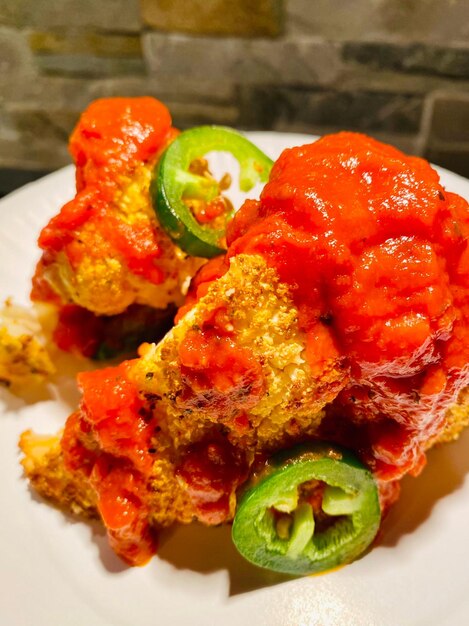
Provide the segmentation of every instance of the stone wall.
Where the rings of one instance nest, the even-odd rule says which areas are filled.
[[[21,170],[21,182],[30,173],[51,170],[69,162],[66,140],[82,109],[93,99],[101,96],[150,94],[159,97],[170,107],[176,125],[181,127],[210,122],[243,128],[324,133],[343,128],[361,130],[469,176],[469,0],[237,0],[17,0],[0,0],[0,188],[12,180],[11,172]]]

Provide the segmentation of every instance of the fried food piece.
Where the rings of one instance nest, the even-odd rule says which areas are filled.
[[[211,284],[206,293],[159,345],[144,346],[141,358],[104,371],[81,374],[80,381],[84,394],[81,412],[68,421],[62,449],[54,439],[50,453],[28,460],[29,450],[22,444],[25,467],[35,467],[27,475],[41,494],[67,510],[74,511],[81,499],[75,490],[83,490],[85,501],[93,501],[89,493],[97,494],[97,508],[109,529],[115,533],[116,521],[109,498],[138,502],[134,533],[142,532],[142,520],[146,520],[146,531],[198,519],[210,525],[232,519],[236,503],[236,488],[245,477],[256,456],[287,447],[290,443],[319,432],[325,406],[349,383],[341,357],[323,362],[322,377],[314,379],[306,355],[306,336],[298,330],[298,313],[286,288],[261,256],[240,255],[232,259],[228,272]],[[453,434],[467,422],[468,405],[450,408],[448,426]],[[388,506],[398,496],[398,486],[391,481],[380,484],[382,506]],[[201,329],[216,331],[216,345],[213,353],[196,342]],[[112,547],[129,562],[128,544],[113,536]],[[99,478],[84,475],[80,468],[89,463],[99,465]],[[197,372],[212,371],[214,377],[209,381],[197,376]],[[102,470],[103,461],[112,457],[112,467]],[[57,473],[66,486],[57,488]],[[137,558],[149,558],[147,547]],[[80,454],[88,460],[76,462]],[[72,492],[73,498],[61,495]],[[132,551],[138,539],[134,536]]]
[[[99,518],[96,508],[96,494],[82,474],[69,472],[64,467],[62,451],[60,443],[60,436],[44,436],[38,435],[29,430],[21,434],[19,445],[23,455],[22,464],[25,474],[33,487],[40,495],[58,507],[75,515],[90,518]]]
[[[241,255],[233,260],[227,273],[211,285],[206,295],[168,334],[158,346],[147,346],[143,357],[106,370],[81,374],[78,380],[84,392],[82,411],[68,420],[62,444],[66,473],[90,465],[99,466],[99,481],[92,470],[88,480],[98,494],[98,509],[108,528],[116,528],[115,512],[108,503],[109,494],[138,504],[134,528],[141,528],[143,518],[152,527],[168,526],[176,521],[186,523],[196,518],[212,525],[232,518],[236,503],[235,492],[257,453],[275,449],[297,439],[299,433],[314,433],[322,418],[324,405],[334,397],[345,381],[340,359],[324,363],[323,377],[314,379],[305,356],[305,340],[297,325],[297,312],[285,287],[261,257]],[[190,382],[190,371],[197,371],[197,364],[189,362],[193,358],[217,359],[213,380]],[[199,329],[213,327],[220,336],[210,350],[193,352]],[[127,543],[119,544],[114,538],[113,547],[128,560]],[[112,467],[102,467],[111,456]],[[66,506],[66,502],[58,500],[57,505]]]
[[[247,202],[236,215],[227,234],[229,249],[225,259],[212,260],[196,276],[176,325],[158,345],[144,346],[140,358],[100,372],[83,373],[78,379],[83,395],[80,411],[68,420],[62,444],[64,463],[69,472],[88,468],[89,481],[97,493],[97,506],[115,550],[129,562],[144,562],[155,548],[150,539],[153,527],[194,518],[212,526],[232,519],[240,485],[260,470],[271,454],[303,440],[318,439],[350,447],[372,471],[378,483],[383,511],[397,498],[400,478],[408,473],[415,475],[424,467],[426,450],[437,441],[455,437],[467,422],[469,343],[469,207],[463,199],[445,192],[429,164],[360,135],[347,133],[324,138],[313,144],[285,151],[276,164],[259,202]]]
[[[232,259],[227,273],[209,286],[207,294],[179,322],[159,345],[143,347],[143,356],[131,368],[131,377],[144,398],[156,396],[155,410],[165,416],[162,426],[177,449],[204,438],[204,432],[215,426],[227,429],[230,442],[262,451],[280,447],[290,437],[294,439],[299,432],[315,432],[321,419],[323,406],[335,397],[346,381],[341,357],[332,354],[322,365],[320,375],[314,377],[306,356],[305,336],[298,328],[298,311],[294,305],[286,285],[281,283],[274,269],[269,268],[262,256],[240,255]]]
[[[76,165],[77,193],[45,227],[39,236],[39,245],[43,251],[33,280],[32,301],[53,302],[59,309],[72,304],[98,316],[112,316],[124,313],[134,304],[159,309],[181,304],[190,278],[204,261],[190,257],[175,246],[159,224],[152,206],[149,190],[153,170],[161,153],[177,134],[166,107],[153,98],[112,98],[94,101],[83,114],[70,139],[70,150]]]
[[[0,384],[5,386],[15,391],[42,383],[55,373],[55,368],[45,344],[45,339],[43,335],[41,326],[38,321],[28,309],[15,305],[8,299],[0,312]]]

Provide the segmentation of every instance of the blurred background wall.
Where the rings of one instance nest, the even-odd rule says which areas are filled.
[[[412,153],[419,154],[469,177],[469,0],[140,0],[0,0],[0,194],[30,179],[68,163],[67,138],[84,106],[97,97],[152,94],[167,103],[178,127],[204,123],[228,124],[242,128],[323,133],[344,129],[364,131]]]

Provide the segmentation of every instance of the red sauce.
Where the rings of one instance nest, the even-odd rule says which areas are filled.
[[[132,170],[136,163],[149,161],[166,141],[171,125],[171,119],[168,109],[158,100],[148,97],[139,98],[118,98],[100,99],[93,102],[82,115],[79,122],[70,139],[70,151],[77,167],[77,190],[79,191],[92,184],[103,188],[103,194],[108,187],[111,197],[114,190],[116,175],[125,174]]]
[[[110,543],[117,554],[131,565],[144,564],[156,552],[156,537],[149,523],[152,495],[150,480],[156,451],[152,446],[153,438],[158,431],[157,422],[151,410],[146,408],[128,374],[133,361],[127,361],[118,366],[80,374],[78,380],[83,395],[80,411],[68,417],[61,444],[64,456],[65,467],[74,472],[82,473],[96,492],[98,511],[107,530]],[[183,453],[177,472],[193,503],[195,516],[206,524],[220,524],[231,514],[232,495],[247,476],[247,465],[243,451],[233,447],[223,437],[193,445]],[[235,418],[242,424],[243,416],[236,414]]]
[[[424,160],[406,156],[395,149],[358,134],[342,133],[328,136],[315,143],[285,151],[277,161],[259,202],[247,202],[234,218],[228,233],[229,257],[242,253],[261,254],[278,272],[281,280],[289,284],[299,313],[300,328],[313,338],[307,351],[313,367],[317,368],[316,337],[321,335],[320,362],[339,352],[347,361],[350,381],[331,406],[323,431],[340,440],[352,441],[379,477],[391,480],[409,471],[418,472],[424,463],[424,443],[442,429],[446,410],[469,381],[468,291],[469,287],[469,213],[467,201],[442,189],[437,173]]]
[[[228,268],[224,257],[220,256],[212,259],[202,266],[191,281],[190,287],[185,300],[185,304],[181,306],[175,318],[176,325],[181,318],[191,309],[198,300],[206,294],[212,282],[224,275]]]
[[[122,177],[131,177],[136,167],[155,159],[157,155],[174,137],[177,131],[171,127],[170,113],[163,104],[152,98],[117,98],[103,99],[93,102],[83,114],[70,139],[70,150],[76,165],[77,194],[43,230],[39,238],[39,245],[44,251],[33,281],[33,299],[50,301],[50,292],[42,278],[45,268],[56,260],[56,255],[63,251],[74,269],[86,255],[97,259],[117,256],[127,263],[129,271],[155,284],[161,283],[165,276],[157,264],[161,254],[153,224],[147,220],[137,221],[130,226],[116,215],[112,202],[122,184]],[[81,229],[86,223],[102,235],[103,241],[101,248],[95,243],[92,250],[81,242],[79,235]]]
[[[67,422],[62,441],[65,466],[71,470],[84,472],[96,492],[99,513],[107,529],[111,545],[118,555],[132,565],[144,564],[156,551],[156,539],[149,525],[150,499],[149,479],[153,465],[153,452],[151,440],[157,426],[155,418],[145,408],[127,374],[132,361],[128,361],[117,367],[79,374],[78,380],[83,396],[80,412],[71,416]]]
[[[237,345],[236,333],[226,307],[220,307],[211,311],[200,325],[189,330],[179,345],[179,363],[182,380],[181,392],[176,399],[176,403],[181,412],[199,410],[215,424],[228,426],[229,436],[218,441],[202,441],[184,453],[178,472],[194,507],[198,519],[207,524],[217,524],[229,519],[233,501],[233,495],[240,484],[246,480],[248,467],[243,450],[238,441],[251,429],[247,412],[255,406],[264,393],[265,383],[262,367],[250,349]],[[202,268],[201,273],[192,288],[200,298],[206,280],[219,275],[223,268],[213,260],[209,268]],[[229,441],[234,434],[237,439],[237,447],[231,446]]]
[[[223,441],[205,441],[194,445],[186,453],[181,464],[178,469],[178,475],[185,486],[194,506],[198,519],[207,524],[214,525],[226,521],[230,514],[230,500],[239,484],[247,478],[247,464],[241,451],[231,446]]]
[[[207,203],[202,203],[192,206],[192,211],[198,223],[203,224],[209,224],[222,215],[225,215],[227,211],[227,207],[222,197],[218,197]]]
[[[238,346],[234,329],[225,309],[222,307],[212,311],[203,324],[188,331],[179,345],[179,358],[183,387],[177,402],[181,410],[190,409],[204,410],[207,416],[219,422],[228,422],[232,425],[237,425],[236,419],[257,404],[264,391],[265,383],[261,365],[250,349]]]
[[[469,211],[466,201],[442,189],[435,171],[423,160],[412,158],[361,135],[342,133],[303,147],[285,151],[275,165],[259,202],[246,202],[229,227],[227,259],[240,253],[261,254],[289,286],[299,313],[299,326],[306,334],[306,353],[313,375],[319,377],[329,362],[339,360],[344,367],[343,388],[329,405],[319,435],[355,449],[374,471],[380,482],[380,497],[384,509],[398,497],[399,479],[405,472],[418,473],[425,462],[425,443],[443,429],[445,412],[469,380]],[[153,460],[149,448],[157,420],[146,410],[126,372],[132,363],[79,376],[83,395],[81,412],[68,419],[63,442],[66,463],[87,473],[97,493],[99,509],[116,552],[132,563],[144,562],[156,547],[148,523],[148,479]],[[175,401],[182,412],[201,408],[214,423],[226,424],[240,436],[250,428],[248,413],[265,391],[262,369],[250,349],[239,346],[227,309],[220,307],[187,333],[179,348],[179,361],[185,386]],[[198,518],[213,525],[228,518],[231,495],[245,478],[247,464],[242,451],[221,438],[194,444],[182,456],[177,473],[193,502]],[[226,258],[210,261],[193,281],[183,315],[228,268]]]

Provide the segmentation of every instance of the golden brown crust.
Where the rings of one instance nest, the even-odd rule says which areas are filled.
[[[44,382],[55,373],[55,368],[45,344],[45,339],[41,340],[42,331],[40,323],[29,310],[12,304],[8,299],[4,306],[0,311],[0,384],[8,387],[15,391],[23,389],[29,386]]]
[[[207,293],[166,336],[158,345],[149,345],[143,350],[141,358],[133,362],[129,369],[131,377],[157,420],[158,430],[154,437],[155,460],[151,477],[151,521],[157,527],[168,526],[175,522],[190,523],[194,517],[194,505],[178,478],[176,468],[187,447],[197,442],[222,436],[247,452],[249,462],[257,452],[269,453],[316,432],[323,417],[323,409],[348,382],[340,358],[325,363],[321,372],[312,372],[306,357],[306,336],[298,329],[297,312],[288,289],[260,256],[239,255],[232,260],[228,272],[210,286]],[[209,314],[222,306],[233,326],[237,347],[251,349],[256,361],[261,364],[265,385],[256,403],[247,410],[248,429],[240,432],[220,413],[214,414],[195,404],[189,410],[180,399],[186,383],[181,371],[179,349],[187,334],[195,327],[200,327]],[[21,446],[26,458],[22,461],[27,475],[40,494],[64,509],[95,515],[95,497],[87,482],[63,470],[58,439],[42,440],[31,446],[31,433],[24,433]],[[437,439],[428,442],[427,449],[436,443],[454,439],[469,421],[469,390],[464,390],[457,404],[448,411],[446,427]],[[398,496],[397,483],[382,486],[382,497],[390,502]]]
[[[181,488],[175,473],[175,466],[169,458],[163,456],[154,463],[150,482],[152,494],[151,503],[151,521],[155,526],[166,527],[171,525],[176,522],[185,523],[190,523],[194,518],[194,508],[185,490]]]
[[[438,436],[430,441],[427,449],[437,444],[449,442],[456,440],[459,436],[464,428],[469,425],[469,387],[465,387],[459,395],[458,400],[447,412],[445,416],[446,420],[444,428],[439,434]]]
[[[236,437],[242,437],[242,445],[258,450],[267,450],[280,447],[284,441],[317,429],[323,415],[322,409],[347,382],[339,361],[327,364],[321,376],[312,376],[305,354],[305,335],[298,329],[297,312],[286,285],[280,283],[275,270],[268,267],[260,256],[240,255],[232,259],[228,273],[211,285],[207,293],[166,336],[158,345],[149,347],[143,357],[133,365],[132,375],[143,396],[154,399],[155,412],[161,416],[161,427],[175,448],[183,447],[203,438],[224,416],[211,417],[204,408],[184,407],[180,400],[185,383],[182,376],[179,358],[179,347],[189,331],[200,326],[209,314],[221,307],[226,309],[228,318],[233,324],[237,347],[251,349],[256,361],[260,363],[265,381],[265,389],[258,402],[246,412],[250,425],[249,432],[239,436],[235,430],[230,430],[229,437],[235,444]]]
[[[157,264],[164,274],[163,283],[155,284],[133,273],[128,269],[125,259],[113,249],[93,221],[85,223],[75,237],[75,245],[84,251],[83,260],[72,268],[69,261],[64,253],[60,253],[52,264],[42,265],[41,271],[53,288],[61,297],[63,301],[77,304],[99,315],[115,315],[121,313],[132,304],[141,304],[164,309],[170,304],[181,305],[188,280],[206,260],[188,256],[173,244],[158,222],[153,208],[149,190],[154,163],[149,163],[138,167],[132,172],[132,176],[121,176],[119,187],[112,205],[112,213],[126,223],[133,224],[139,222],[152,228],[158,247],[162,252]]]
[[[96,497],[87,480],[82,474],[68,472],[64,467],[59,436],[44,436],[38,435],[29,430],[20,436],[19,446],[25,457],[21,461],[26,476],[37,492],[56,506],[75,515],[91,518],[99,517],[96,508]]]

